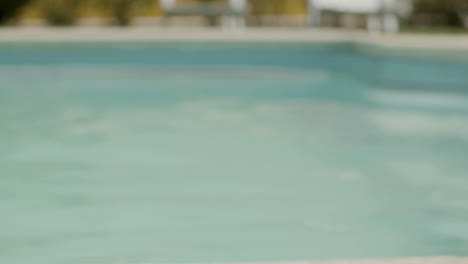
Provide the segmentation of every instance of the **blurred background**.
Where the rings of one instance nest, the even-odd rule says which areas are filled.
[[[468,0],[0,0],[0,83],[0,263],[21,264],[237,263],[241,262],[392,258],[446,256],[468,256],[468,46]],[[365,30],[407,34],[393,36],[369,34]],[[399,42],[414,45],[401,50],[390,45]],[[174,38],[170,41],[157,41],[163,31]],[[327,31],[332,34],[331,41],[318,41]],[[185,35],[196,36],[200,41],[183,41]],[[183,30],[155,30],[169,26]],[[157,36],[152,41],[143,40],[146,35]],[[321,27],[341,30],[307,30]],[[202,27],[223,28],[196,30]]]
[[[152,25],[157,26],[168,25],[166,18],[171,15],[170,24],[180,26],[217,26],[222,24],[222,14],[231,11],[222,10],[228,1],[218,0],[176,0],[179,9],[172,7],[172,0],[36,0],[1,0],[0,5],[0,23],[4,25],[27,26],[47,25],[58,26],[83,25],[101,26],[116,25],[120,26],[139,25]],[[412,5],[412,11],[399,17],[403,31],[419,31],[466,32],[468,28],[468,0],[413,0]],[[300,0],[251,0],[244,4],[249,5],[242,14],[246,25],[250,27],[257,27],[261,26],[270,27],[303,27],[311,24],[311,8],[308,8],[314,1]],[[338,12],[332,8],[321,15],[321,25],[327,27],[363,28],[367,25],[365,12]],[[327,3],[340,3],[340,1],[316,1]],[[357,0],[355,5],[366,2],[373,2],[368,0],[361,1]],[[242,5],[244,1],[238,1]]]

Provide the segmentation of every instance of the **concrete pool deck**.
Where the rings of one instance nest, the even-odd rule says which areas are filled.
[[[317,43],[336,42],[352,42],[375,45],[390,48],[433,49],[460,51],[468,51],[468,34],[405,34],[385,35],[376,33],[372,34],[365,31],[350,31],[334,29],[281,28],[251,28],[243,30],[235,30],[212,28],[180,28],[174,27],[167,28],[143,26],[138,26],[126,28],[106,27],[64,27],[60,28],[42,27],[8,27],[0,28],[0,43],[23,42],[95,42],[118,41],[226,41],[234,42],[251,41],[262,42],[312,42]]]

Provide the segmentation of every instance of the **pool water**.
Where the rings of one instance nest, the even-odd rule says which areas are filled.
[[[0,262],[12,264],[86,264],[185,263],[340,259],[448,255],[468,256],[468,64],[417,57],[397,57],[359,51],[354,45],[186,43],[103,43],[99,44],[74,44],[0,45]]]

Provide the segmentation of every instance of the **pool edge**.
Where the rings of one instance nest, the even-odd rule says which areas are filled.
[[[45,42],[49,43],[64,42],[107,42],[111,41],[130,42],[149,41],[157,42],[180,41],[192,41],[215,42],[223,41],[236,42],[297,42],[320,43],[344,43],[367,44],[389,49],[437,50],[468,51],[468,35],[407,34],[407,33],[387,35],[362,31],[348,31],[336,29],[285,28],[250,28],[243,30],[236,30],[209,28],[166,28],[138,26],[124,29],[112,27],[80,27],[62,28],[40,27],[6,27],[0,28],[0,43],[31,42]]]

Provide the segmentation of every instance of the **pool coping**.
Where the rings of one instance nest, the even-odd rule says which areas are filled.
[[[317,43],[347,43],[368,44],[385,48],[408,49],[418,50],[422,49],[433,50],[468,51],[468,35],[460,34],[456,35],[442,34],[389,34],[369,33],[365,31],[354,31],[334,29],[288,28],[250,28],[241,30],[214,28],[186,28],[171,27],[167,28],[144,26],[137,26],[125,28],[109,27],[81,27],[6,27],[0,28],[0,43],[35,42],[55,43],[60,42],[108,42],[112,41],[127,42],[136,42],[140,41],[155,42],[183,41],[204,42],[218,42],[222,41],[235,42],[294,42]]]

